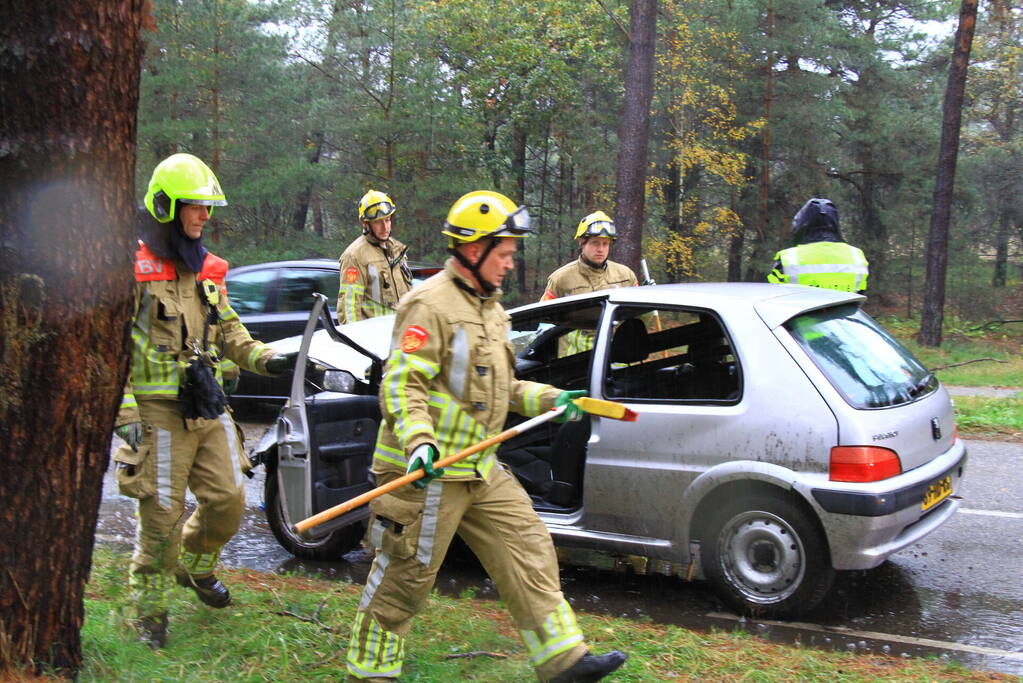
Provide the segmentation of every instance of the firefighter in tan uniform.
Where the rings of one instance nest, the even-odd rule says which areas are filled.
[[[120,493],[138,499],[138,529],[129,575],[133,603],[131,623],[145,643],[162,648],[167,636],[167,592],[173,581],[193,589],[203,603],[220,609],[230,603],[230,592],[213,574],[222,548],[237,531],[244,508],[243,475],[249,467],[238,429],[226,407],[222,386],[221,361],[227,357],[246,370],[272,375],[294,366],[294,356],[278,355],[269,347],[252,339],[227,301],[224,280],[229,264],[205,249],[200,236],[214,206],[227,205],[214,173],[199,159],[189,154],[175,154],[162,161],[154,170],[138,221],[140,238],[135,258],[135,306],[132,322],[132,362],[114,432],[125,442],[114,454]],[[186,488],[190,488],[198,500],[195,511],[179,529]]]
[[[617,236],[615,225],[603,211],[598,211],[585,216],[579,224],[575,236],[580,247],[580,255],[578,259],[559,268],[550,275],[541,301],[612,288],[638,285],[638,278],[629,267],[609,260],[610,251]],[[564,335],[565,348],[559,348],[559,355],[569,355],[590,349],[593,345],[593,333],[580,330]]]
[[[396,210],[394,203],[382,192],[371,190],[361,198],[359,205],[359,218],[363,227],[363,234],[349,245],[340,257],[340,283],[337,314],[340,324],[393,313],[400,298],[411,288],[412,276],[406,257],[408,247],[391,236],[392,217]]]
[[[377,551],[354,622],[347,657],[349,680],[390,680],[401,675],[410,623],[428,596],[453,536],[457,533],[475,553],[495,583],[518,628],[540,680],[551,681],[597,680],[622,665],[626,655],[616,651],[600,656],[589,655],[572,610],[560,591],[559,569],[551,538],[518,481],[496,461],[496,445],[442,470],[433,468],[433,462],[503,430],[508,410],[530,416],[567,403],[566,419],[582,417],[570,400],[584,392],[563,392],[549,385],[515,379],[514,358],[508,339],[509,318],[498,301],[504,274],[512,268],[517,239],[530,232],[528,212],[501,194],[479,190],[461,197],[450,210],[444,229],[452,256],[442,270],[403,299],[397,313],[391,350],[381,387],[382,422],[371,467],[380,485],[421,467],[426,475],[414,484],[372,501],[374,520],[369,534]]]

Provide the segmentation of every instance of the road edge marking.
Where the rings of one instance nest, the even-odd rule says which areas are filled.
[[[1023,513],[1007,511],[987,510],[964,508],[960,507],[958,512],[962,514],[966,514],[986,516],[1014,519],[1023,519]]]
[[[789,622],[761,619],[747,619],[728,613],[710,612],[705,614],[706,617],[728,620],[738,623],[750,623],[763,624],[774,627],[811,631],[824,634],[832,634],[855,638],[869,638],[873,640],[894,642],[922,647],[1005,658],[1023,661],[1023,653],[961,643],[870,631],[863,631],[841,626],[827,626],[805,622]]]

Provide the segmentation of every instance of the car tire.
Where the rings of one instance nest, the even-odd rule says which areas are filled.
[[[722,599],[742,615],[776,619],[789,618],[813,609],[826,595],[835,577],[825,536],[814,518],[795,502],[778,497],[756,496],[728,502],[713,518],[704,537],[702,560],[704,572]]]
[[[365,524],[358,523],[339,529],[325,536],[315,539],[307,539],[292,530],[287,523],[282,509],[276,473],[267,475],[264,494],[267,520],[273,534],[282,546],[298,558],[308,560],[328,560],[339,559],[346,553],[357,547],[365,532]]]

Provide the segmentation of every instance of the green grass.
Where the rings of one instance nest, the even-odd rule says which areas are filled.
[[[994,359],[936,371],[938,378],[947,385],[970,386],[1023,387],[1023,324],[1010,324],[986,331],[973,329],[973,324],[952,320],[941,346],[936,349],[920,346],[915,338],[919,328],[919,321],[901,319],[890,316],[879,316],[878,321],[913,353],[929,369],[985,358]]]
[[[956,416],[956,423],[961,432],[965,435],[1018,439],[1023,440],[1023,391],[1015,397],[1005,398],[994,398],[974,396],[960,396],[954,397]]]
[[[362,586],[301,577],[263,574],[244,570],[229,570],[222,573],[234,596],[233,606],[217,611],[201,606],[178,588],[170,605],[171,635],[167,649],[154,652],[136,641],[119,616],[126,593],[124,570],[128,563],[128,554],[101,548],[95,552],[92,579],[88,587],[83,642],[85,662],[80,681],[342,681],[350,623]],[[597,652],[615,648],[627,651],[631,658],[612,681],[704,680],[761,682],[794,681],[986,681],[1019,680],[1009,676],[966,670],[956,663],[823,651],[772,644],[742,633],[702,633],[635,620],[580,614],[578,618],[590,644]],[[415,623],[409,639],[404,681],[527,681],[535,679],[513,624],[500,603],[475,599],[454,599],[434,594]],[[448,655],[481,651],[502,655],[449,659]]]

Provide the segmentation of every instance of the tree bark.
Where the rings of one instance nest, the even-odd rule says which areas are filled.
[[[918,341],[922,346],[937,347],[941,344],[945,294],[945,280],[947,268],[949,227],[960,133],[962,109],[968,65],[977,16],[978,0],[962,0],[943,106],[942,128],[927,251],[924,302]]]
[[[94,0],[86,3],[42,0],[30,3],[6,2],[0,10],[0,89],[3,93],[3,115],[0,121],[0,174],[5,186],[0,199],[0,437],[6,454],[0,489],[0,678],[14,669],[40,674],[45,668],[72,677],[81,665],[80,628],[84,619],[83,592],[89,571],[104,472],[108,463],[111,433],[128,366],[129,318],[132,299],[132,272],[136,115],[142,48],[140,33],[144,0]]]
[[[302,190],[296,199],[296,206],[292,216],[292,232],[304,233],[308,217],[309,209],[315,198],[315,190],[311,183]],[[315,132],[307,141],[311,149],[307,160],[310,166],[314,168],[320,161],[324,140],[323,132]]]
[[[742,278],[742,255],[744,246],[745,230],[745,225],[741,222],[729,238],[727,282],[739,282]],[[730,202],[730,207],[733,212],[737,212],[737,191],[732,191]]]
[[[996,237],[996,254],[992,279],[992,288],[1005,288],[1007,281],[1007,268],[1009,248],[1010,226],[1010,220],[1004,208],[1000,208],[998,220],[998,231]]]
[[[615,219],[619,234],[615,247],[616,258],[638,273],[640,268],[650,121],[650,107],[652,103],[657,0],[630,0],[630,36],[627,65],[625,71],[625,101],[619,133],[619,150],[617,174]]]
[[[527,204],[526,195],[526,174],[527,134],[525,128],[519,124],[514,130],[512,138],[513,152],[511,173],[514,180],[517,194],[512,200],[523,205]],[[526,287],[526,240],[520,240],[520,245],[515,257],[516,281],[520,294],[524,294]],[[543,210],[543,201],[535,211],[533,222],[534,228],[539,228],[538,220]]]

